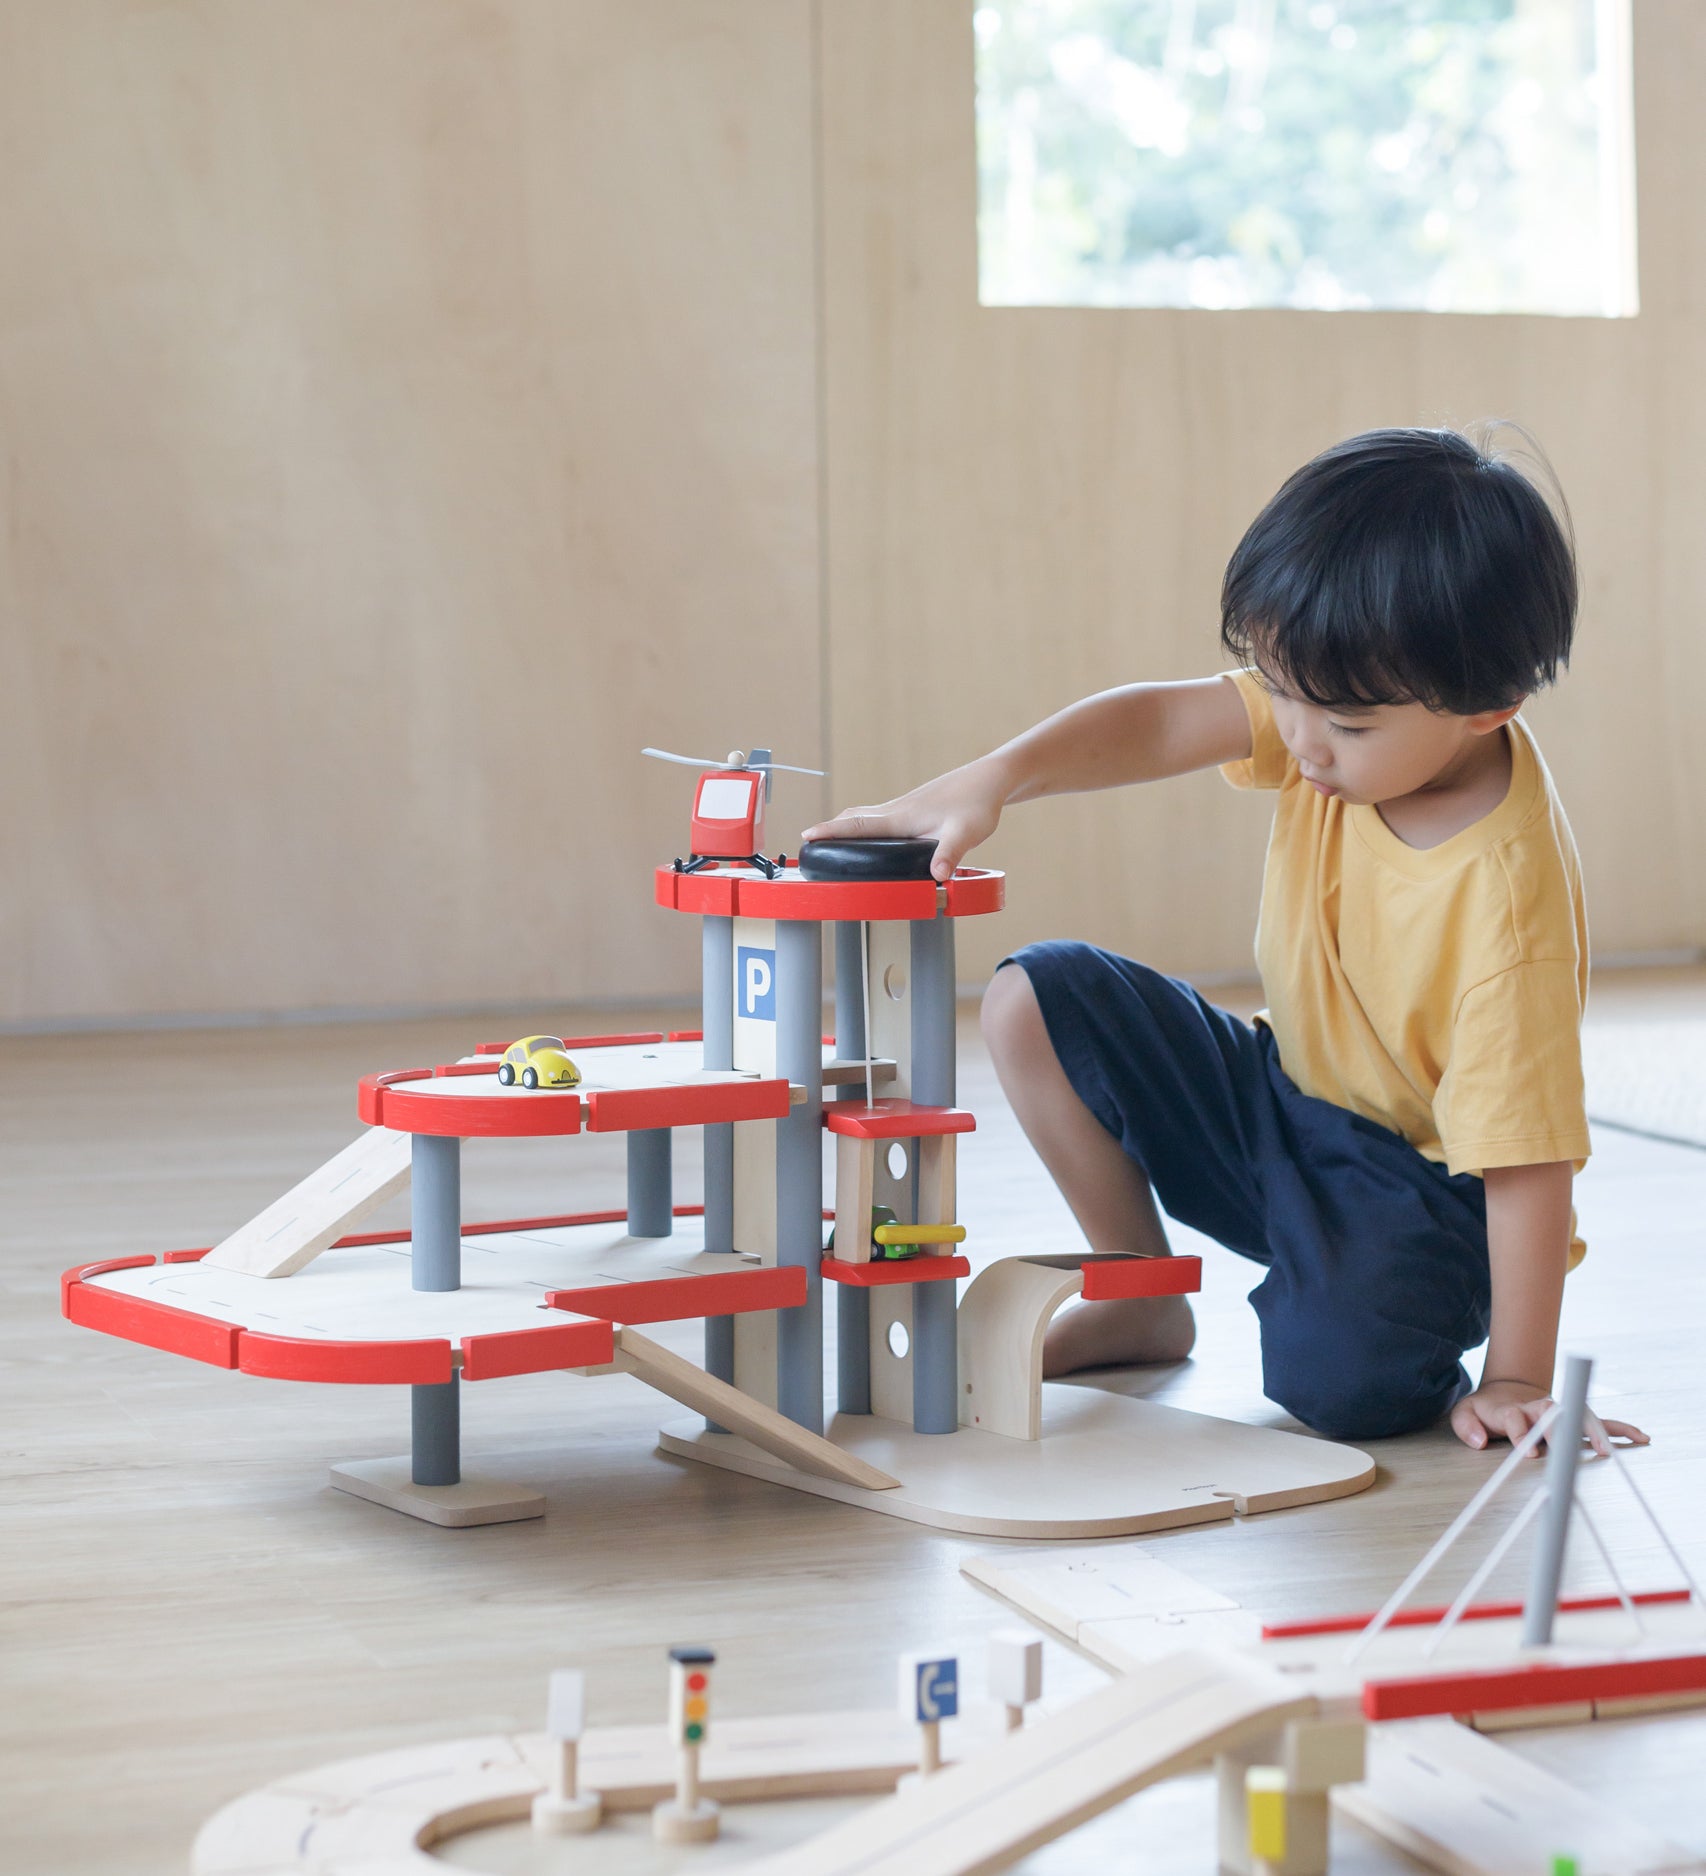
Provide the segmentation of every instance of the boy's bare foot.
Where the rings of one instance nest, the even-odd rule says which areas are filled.
[[[1184,1296],[1122,1298],[1080,1304],[1055,1316],[1046,1335],[1043,1356],[1043,1378],[1054,1378],[1091,1368],[1179,1362],[1188,1357],[1195,1342],[1194,1316]]]

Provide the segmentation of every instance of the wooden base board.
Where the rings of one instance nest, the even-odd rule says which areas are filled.
[[[870,1416],[835,1416],[828,1439],[902,1481],[897,1489],[876,1493],[804,1474],[732,1435],[707,1433],[699,1421],[672,1422],[660,1432],[660,1450],[936,1528],[983,1536],[1041,1539],[1106,1537],[1181,1527],[1354,1494],[1374,1482],[1374,1462],[1354,1448],[1306,1436],[1219,1420],[1090,1388],[1048,1382],[1043,1389],[1043,1438],[1027,1442],[964,1427],[948,1435],[919,1435],[901,1423]]]
[[[1550,1876],[1554,1854],[1569,1854],[1582,1876],[1655,1876],[1706,1871],[1706,1863],[1628,1814],[1617,1811],[1449,1718],[1390,1723],[1369,1730],[1367,1782],[1335,1788],[1333,1802],[1345,1813],[1445,1876]]]
[[[410,1457],[400,1456],[339,1464],[330,1469],[331,1486],[420,1520],[448,1527],[466,1527],[543,1517],[546,1506],[543,1494],[530,1488],[467,1474],[454,1486],[421,1486],[412,1482]]]

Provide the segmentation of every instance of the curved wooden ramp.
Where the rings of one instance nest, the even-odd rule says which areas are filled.
[[[1200,1257],[1111,1257],[1069,1255],[1005,1257],[983,1269],[967,1288],[958,1309],[959,1421],[963,1426],[1030,1442],[1041,1438],[1044,1339],[1052,1318],[1065,1303],[1080,1294],[1087,1300],[1189,1294],[1201,1288]]]
[[[1312,1715],[1318,1703],[1260,1666],[1230,1656],[1190,1653],[1160,1661],[1057,1714],[1033,1722],[976,1757],[949,1767],[788,1852],[736,1867],[730,1876],[976,1876],[1001,1870],[1143,1789],[1273,1732],[1287,1719]]]

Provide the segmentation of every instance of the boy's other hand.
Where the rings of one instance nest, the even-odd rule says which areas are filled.
[[[937,881],[949,879],[965,854],[995,832],[1006,798],[1005,786],[983,762],[974,762],[939,777],[887,802],[849,809],[804,831],[801,840],[895,837],[935,838],[938,846],[930,868]]]
[[[1485,1384],[1456,1404],[1450,1415],[1452,1429],[1464,1444],[1475,1449],[1485,1448],[1495,1437],[1518,1443],[1553,1404],[1551,1398],[1524,1381],[1498,1380]],[[1636,1426],[1616,1420],[1602,1420],[1590,1411],[1585,1416],[1584,1437],[1598,1457],[1609,1457],[1613,1437],[1638,1445],[1649,1444],[1649,1437]],[[1533,1451],[1536,1456],[1546,1443],[1542,1441]]]

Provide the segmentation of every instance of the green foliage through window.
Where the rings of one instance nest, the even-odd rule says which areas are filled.
[[[989,0],[977,6],[980,292],[985,304],[1314,308],[1619,315],[1634,312],[1633,195],[1627,42],[1629,0]]]

